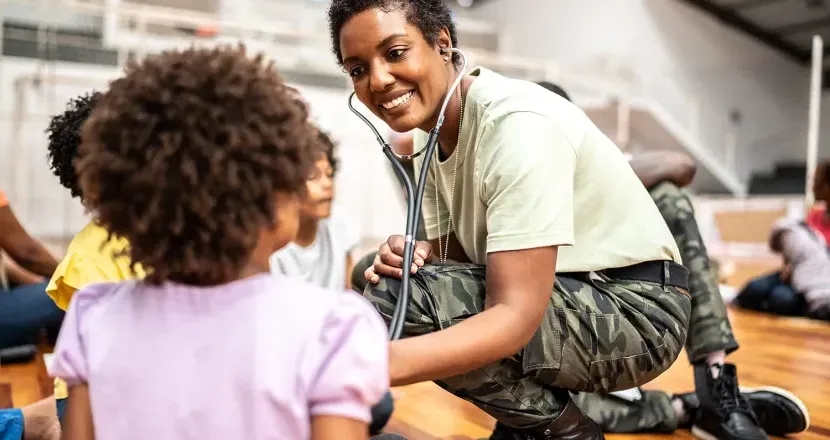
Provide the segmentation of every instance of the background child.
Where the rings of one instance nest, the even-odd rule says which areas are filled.
[[[300,208],[300,220],[298,233],[294,241],[271,255],[270,264],[272,272],[300,278],[320,287],[335,289],[351,288],[352,259],[350,253],[359,240],[345,219],[336,213],[332,214],[332,203],[335,191],[334,179],[337,169],[337,161],[334,154],[335,145],[327,134],[321,131],[318,136],[324,151],[319,153],[314,169],[306,184],[306,193]],[[394,410],[394,403],[391,393],[386,393],[381,401],[372,408],[372,421],[369,432],[376,434],[386,425]]]
[[[360,295],[320,289],[296,280],[269,274],[268,256],[294,238],[298,227],[299,194],[303,192],[318,146],[317,131],[307,123],[307,112],[269,63],[247,57],[244,49],[221,48],[172,51],[148,57],[111,85],[84,128],[82,150],[76,165],[84,199],[105,229],[129,241],[129,257],[147,270],[145,280],[87,286],[74,295],[55,352],[50,372],[71,386],[63,432],[68,439],[235,438],[366,439],[370,408],[388,387],[386,326]]]
[[[314,169],[306,184],[306,196],[300,206],[300,222],[297,236],[294,241],[272,255],[270,263],[273,272],[301,278],[313,284],[326,288],[337,289],[350,288],[352,263],[350,252],[358,242],[358,237],[345,219],[336,212],[332,215],[332,203],[335,189],[334,180],[337,169],[337,161],[334,155],[334,142],[321,130],[318,137],[324,150],[318,155]]]
[[[124,253],[129,243],[124,238],[110,237],[109,232],[93,221],[84,227],[71,241],[64,257],[53,274],[46,290],[49,295],[61,309],[66,310],[73,295],[77,290],[94,282],[119,281],[143,276],[144,272],[140,265],[130,268],[130,260]],[[83,198],[73,163],[77,156],[81,141],[80,132],[81,127],[87,120],[102,94],[95,92],[80,96],[69,101],[64,112],[53,117],[47,129],[48,141],[48,157],[53,174],[57,176],[62,186],[69,190],[72,197],[80,199],[83,204]]]
[[[130,266],[130,258],[125,254],[128,244],[126,239],[113,236],[104,228],[92,221],[88,224],[72,239],[63,258],[53,273],[45,291],[60,309],[66,310],[74,293],[87,285],[98,282],[115,282],[144,276],[144,272],[140,265]],[[90,116],[101,95],[95,91],[70,100],[64,112],[53,117],[46,131],[48,138],[48,156],[50,167],[62,186],[69,190],[72,197],[80,199],[83,204],[83,198],[74,166],[81,141],[80,131],[82,126]],[[57,400],[58,417],[62,418],[65,410],[67,393],[66,386],[60,379],[55,379],[54,395]]]

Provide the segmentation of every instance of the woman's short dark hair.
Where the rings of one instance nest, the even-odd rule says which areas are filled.
[[[163,51],[129,67],[125,76],[113,81],[82,130],[83,142],[76,165],[80,184],[87,206],[94,211],[98,222],[113,235],[128,239],[131,264],[141,264],[147,273],[146,280],[154,284],[170,281],[194,285],[217,285],[236,279],[247,263],[264,227],[275,226],[275,193],[302,193],[320,147],[317,129],[308,121],[308,112],[295,91],[285,84],[272,63],[266,63],[262,55],[250,59],[242,46]]]
[[[78,150],[81,143],[81,128],[91,114],[101,95],[97,92],[91,92],[72,99],[67,104],[64,112],[52,117],[46,131],[48,139],[47,155],[51,169],[62,185],[69,190],[72,197],[82,198],[82,195],[73,163],[78,154]]]
[[[333,0],[328,10],[328,18],[332,48],[338,62],[342,67],[343,61],[340,45],[340,33],[346,22],[354,16],[368,9],[377,8],[386,11],[398,10],[404,12],[408,21],[418,27],[427,42],[431,45],[436,44],[441,30],[446,28],[449,33],[453,47],[458,47],[456,27],[452,17],[452,12],[443,0]],[[459,66],[461,62],[460,56],[456,53],[452,53],[452,58],[455,65]]]

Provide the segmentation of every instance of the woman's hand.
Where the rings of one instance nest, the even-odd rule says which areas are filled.
[[[378,283],[380,275],[394,277],[399,279],[402,278],[402,271],[404,247],[405,241],[403,235],[392,235],[380,247],[372,266],[367,269],[364,273],[365,279],[372,284]],[[413,259],[413,263],[410,270],[413,274],[426,263],[432,261],[433,257],[431,243],[424,241],[415,241],[415,251]]]

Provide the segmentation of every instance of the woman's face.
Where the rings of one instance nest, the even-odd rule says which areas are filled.
[[[417,128],[428,131],[437,119],[437,114],[454,72],[450,57],[441,54],[439,47],[452,47],[448,31],[442,30],[436,45],[431,46],[417,27],[409,22],[401,11],[393,10],[386,12],[376,7],[359,13],[346,22],[340,32],[340,49],[346,71],[352,79],[357,97],[368,108],[396,132],[404,132]]]

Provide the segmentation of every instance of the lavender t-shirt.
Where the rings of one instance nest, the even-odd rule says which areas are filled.
[[[307,439],[310,435],[310,416],[335,415],[370,422],[370,409],[389,388],[386,328],[378,313],[357,293],[326,290],[280,275],[263,274],[215,287],[198,287],[173,284],[154,286],[136,281],[92,285],[75,293],[64,321],[49,372],[71,384],[88,383],[97,439],[141,440],[152,439]]]

